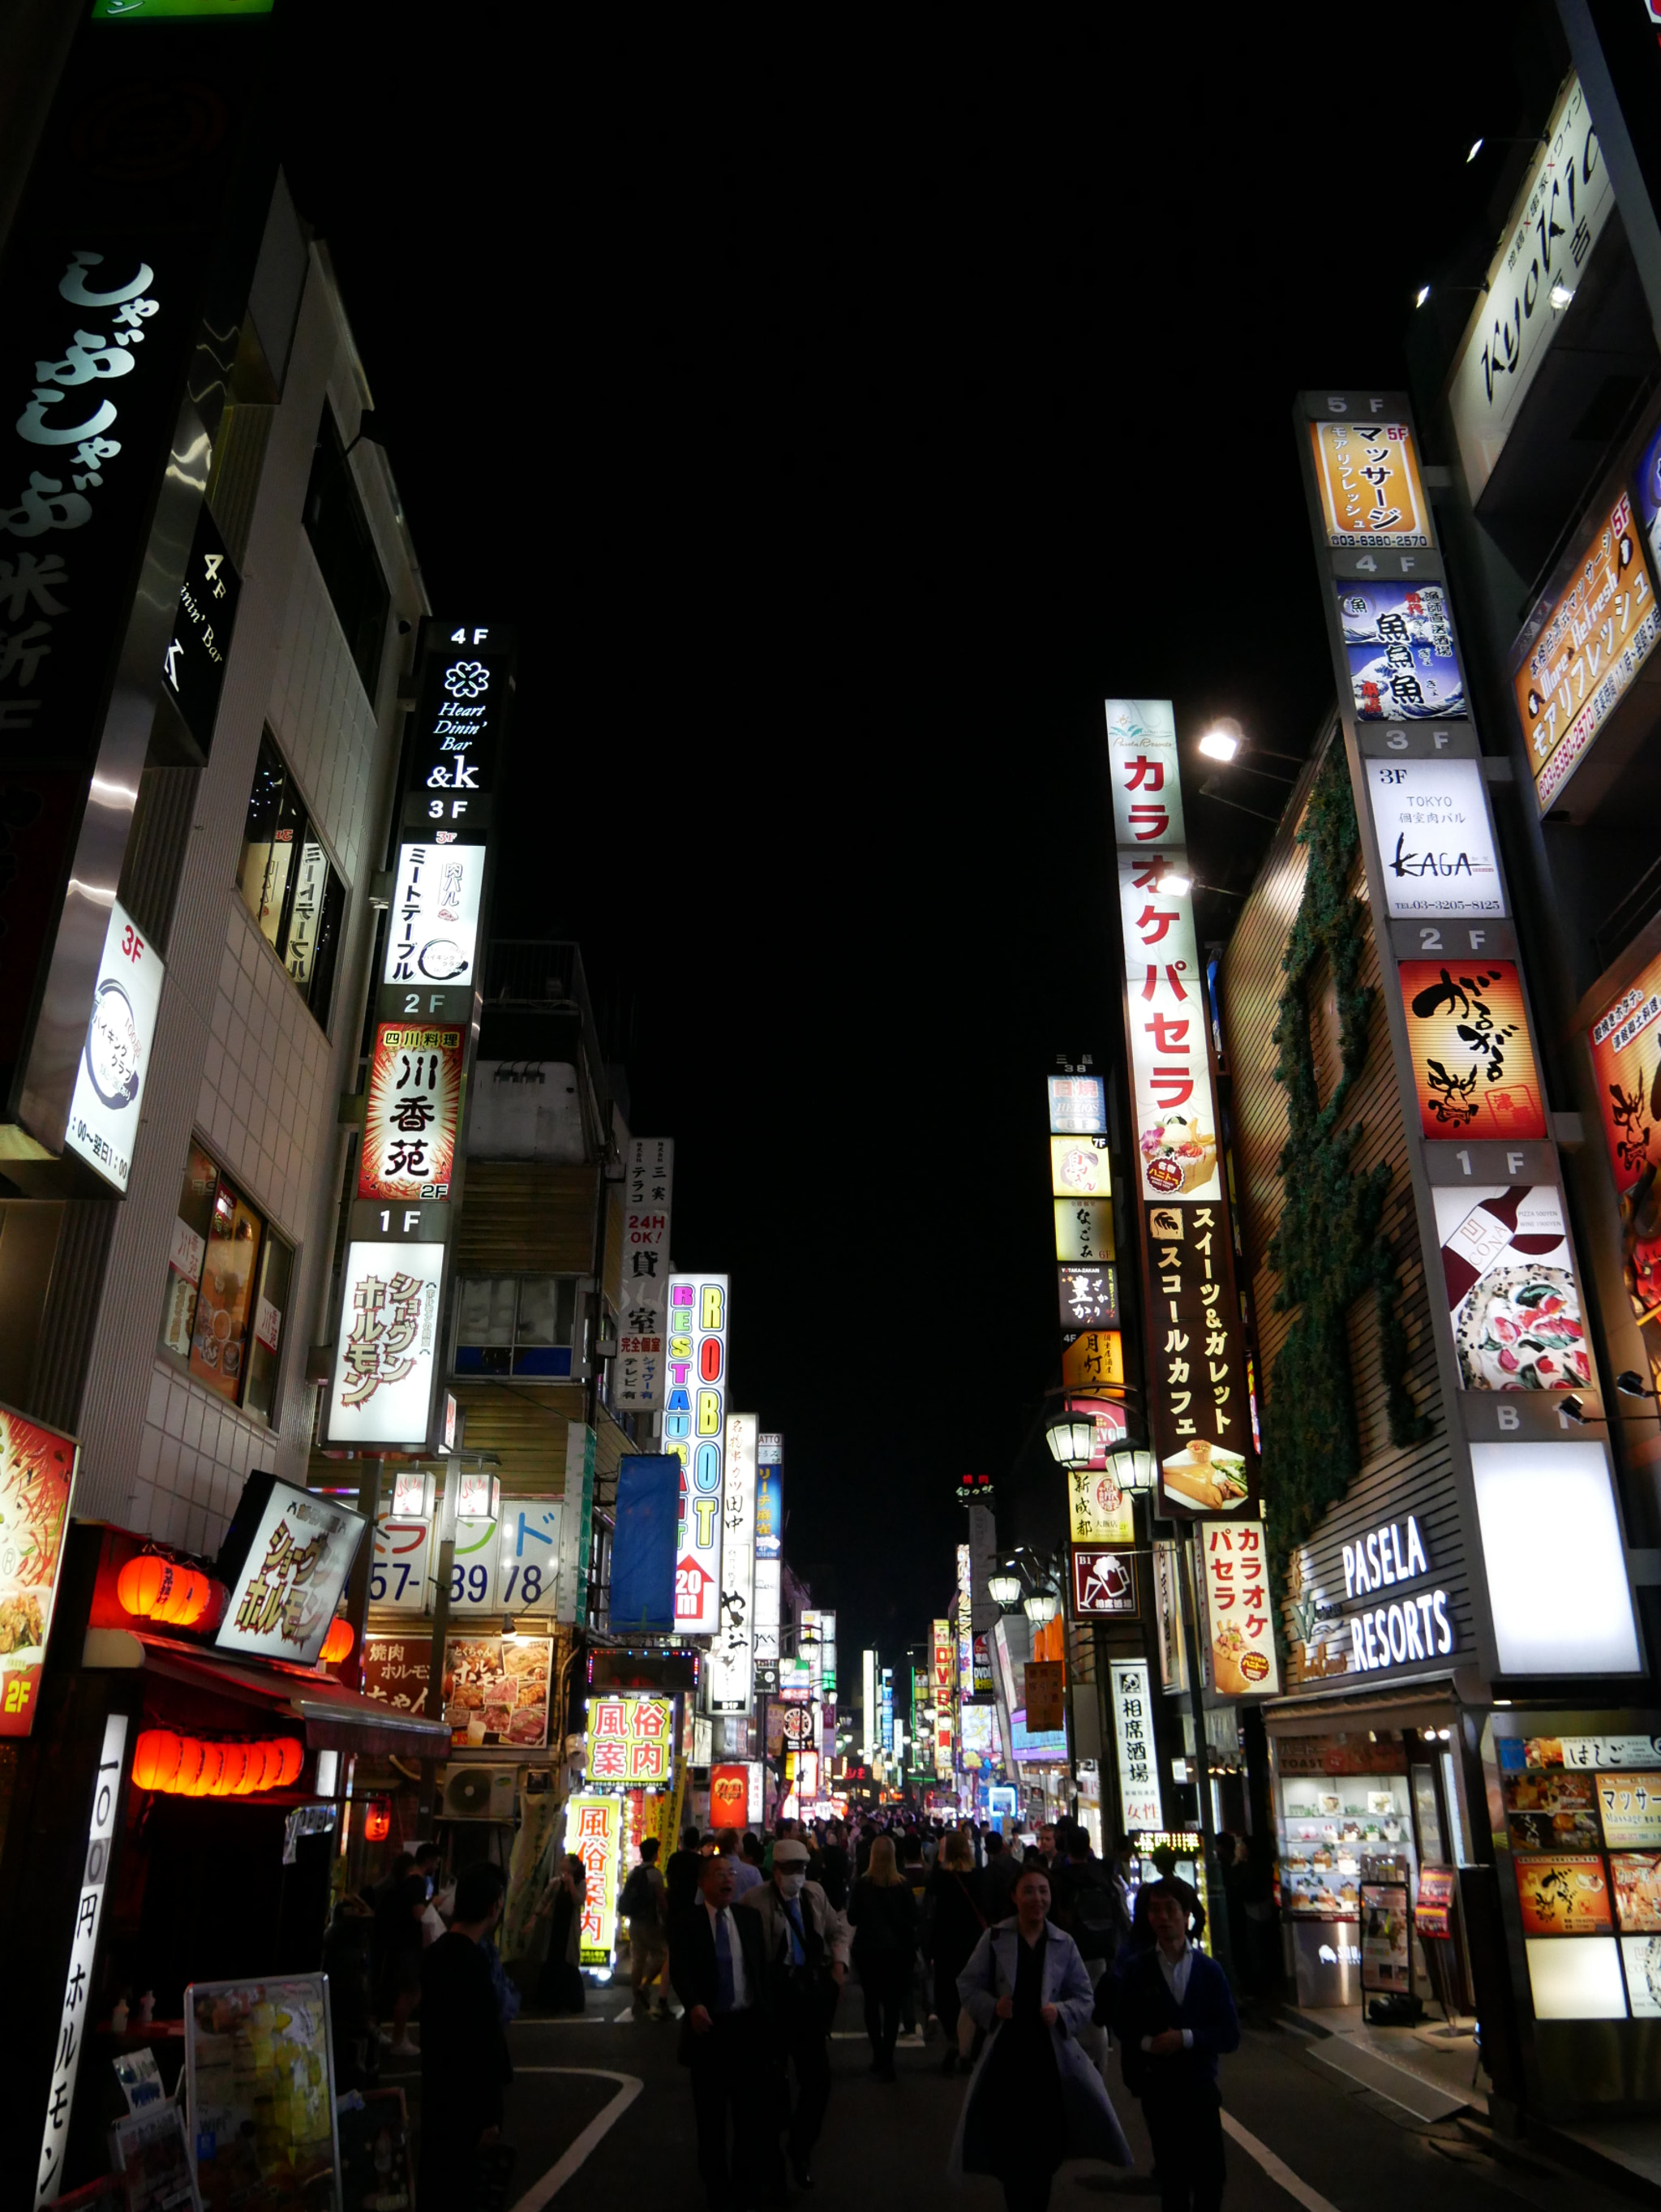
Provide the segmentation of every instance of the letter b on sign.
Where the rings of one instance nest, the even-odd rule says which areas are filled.
[[[707,1389],[698,1392],[697,1433],[701,1437],[719,1436],[722,1428],[721,1394],[717,1390]]]

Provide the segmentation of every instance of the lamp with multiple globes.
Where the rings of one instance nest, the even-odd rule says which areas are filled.
[[[1028,1594],[1022,1601],[1023,1608],[1029,1621],[1035,1626],[1044,1626],[1054,1619],[1059,1609],[1060,1601],[1056,1593],[1049,1589],[1037,1589]]]
[[[1153,1452],[1141,1447],[1120,1447],[1106,1454],[1106,1464],[1121,1491],[1130,1494],[1150,1492],[1155,1486],[1155,1464]]]
[[[1020,1601],[1021,1595],[1021,1581],[1018,1575],[1007,1571],[998,1571],[987,1578],[987,1592],[992,1601],[1006,1611],[1012,1610]]]

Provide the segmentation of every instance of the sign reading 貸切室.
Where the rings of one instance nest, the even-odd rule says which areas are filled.
[[[1118,1767],[1122,1825],[1126,1832],[1163,1830],[1164,1823],[1154,1732],[1153,1707],[1148,1667],[1144,1660],[1109,1662]]]
[[[407,990],[413,1000],[427,987],[451,988],[470,984],[476,975],[478,927],[487,848],[482,844],[446,844],[434,840],[400,846],[384,972],[385,986]],[[410,1014],[430,1011],[423,1001],[409,1006]]]
[[[401,1445],[423,1449],[428,1436],[437,1344],[440,1282],[446,1246],[436,1243],[354,1243],[348,1248],[340,1329],[325,1431],[330,1443]]]
[[[371,1061],[358,1183],[359,1199],[404,1201],[446,1199],[451,1189],[462,1088],[464,1031],[458,1028],[381,1022],[378,1026]]]
[[[1477,759],[1368,760],[1365,763],[1368,793],[1383,866],[1387,913],[1393,918],[1502,917],[1506,909],[1495,853],[1494,830]]]
[[[1515,216],[1494,253],[1449,387],[1449,404],[1470,501],[1478,503],[1616,199],[1579,79],[1573,76],[1563,90],[1516,207]]]
[[[112,900],[87,1034],[76,1072],[64,1140],[65,1149],[79,1155],[119,1192],[125,1192],[130,1176],[164,975],[163,962],[137,930],[118,901]]]
[[[614,1382],[615,1405],[641,1410],[661,1409],[664,1404],[674,1146],[670,1139],[632,1139],[625,1144],[621,1267],[619,1311],[619,1346]]]
[[[215,1568],[229,1591],[228,1607],[214,1638],[221,1651],[282,1659],[303,1666],[316,1662],[367,1524],[361,1516],[327,1498],[311,1494],[258,1472],[246,1484]]]
[[[680,1632],[714,1637],[721,1625],[720,1573],[726,1405],[727,1276],[720,1275],[671,1278],[669,1301],[668,1371],[663,1432],[665,1450],[681,1462],[681,1491],[676,1577],[676,1627]]]

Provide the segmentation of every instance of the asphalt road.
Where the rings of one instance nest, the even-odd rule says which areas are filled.
[[[1516,2212],[1520,2201],[1545,2212],[1614,2212],[1627,2202],[1578,2175],[1570,2178],[1529,2152],[1496,2160],[1468,2138],[1454,2118],[1432,2124],[1318,2062],[1316,2042],[1267,2021],[1247,2027],[1240,2052],[1223,2063],[1222,2098],[1232,2128],[1226,2203],[1236,2212]],[[581,2019],[521,2017],[509,2032],[517,2077],[509,2095],[506,2132],[519,2148],[512,2212],[539,2212],[545,2204],[623,2204],[688,2212],[701,2205],[689,2088],[676,2058],[676,2026],[633,2020],[627,1990],[592,1991]],[[967,2212],[1002,2212],[1002,2190],[990,2179],[948,2183],[944,2167],[964,2085],[940,2073],[941,2041],[900,2046],[894,2086],[870,2079],[857,1990],[851,1983],[841,2000],[833,2045],[833,2092],[826,2129],[814,2161],[815,2190],[793,2192],[794,2212],[812,2203],[918,2192],[937,2202],[943,2185]],[[1076,2162],[1062,2168],[1052,2198],[1053,2212],[1100,2212],[1103,2196],[1150,2197],[1150,2155],[1138,2108],[1125,2093],[1112,2058],[1109,2086],[1138,2162],[1132,2174]],[[390,2062],[383,2079],[403,2082],[418,2116],[419,2074],[412,2062]]]

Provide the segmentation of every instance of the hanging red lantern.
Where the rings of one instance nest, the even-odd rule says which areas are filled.
[[[220,1776],[214,1795],[230,1796],[241,1793],[247,1766],[247,1745],[240,1741],[231,1741],[221,1745],[221,1762]]]
[[[195,1796],[208,1796],[215,1794],[223,1767],[223,1744],[215,1741],[203,1741],[201,1745],[202,1762],[189,1794]]]
[[[368,1801],[366,1810],[364,1829],[365,1840],[371,1843],[385,1841],[389,1837],[391,1824],[390,1808],[386,1799],[373,1798]]]
[[[180,1738],[181,1747],[179,1765],[170,1788],[172,1793],[185,1796],[197,1795],[197,1785],[201,1776],[206,1747],[201,1740],[192,1735],[185,1735]]]
[[[304,1747],[297,1738],[284,1737],[276,1740],[280,1759],[278,1771],[271,1786],[290,1787],[298,1778],[304,1762]]]
[[[132,1768],[133,1785],[143,1790],[170,1792],[175,1788],[184,1746],[181,1737],[171,1730],[156,1729],[142,1730],[136,1741]]]
[[[349,1620],[343,1616],[336,1616],[331,1622],[321,1649],[320,1658],[325,1664],[334,1664],[344,1660],[353,1650],[355,1639],[355,1632]]]
[[[121,1570],[117,1581],[117,1595],[124,1609],[136,1618],[157,1618],[161,1608],[172,1601],[175,1574],[172,1562],[155,1553],[146,1553],[131,1559]]]
[[[173,1571],[173,1590],[163,1605],[158,1608],[155,1618],[176,1626],[192,1626],[207,1611],[210,1588],[208,1577],[197,1569],[176,1564]]]

